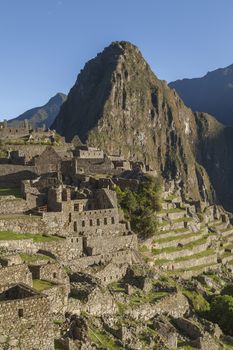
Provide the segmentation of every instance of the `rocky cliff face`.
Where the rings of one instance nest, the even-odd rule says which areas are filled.
[[[169,83],[170,88],[175,88],[178,93],[187,106],[191,108],[195,111],[204,111],[213,115],[221,122],[226,125],[233,125],[233,64],[225,68],[221,68],[211,72],[200,78],[186,79],[179,80]]]
[[[56,117],[57,116],[61,106],[65,100],[66,99],[66,95],[62,93],[58,93],[50,99],[44,106],[38,107],[33,108],[25,112],[19,116],[13,119],[9,120],[9,123],[13,124],[13,125],[18,123],[20,121],[27,119],[33,127],[42,127],[44,123],[47,127],[50,127]]]
[[[206,113],[195,113],[198,135],[198,139],[196,153],[196,158],[200,164],[202,164],[205,168],[216,192],[219,200],[228,210],[233,211],[233,188],[232,184],[233,172],[233,127],[225,127],[214,118]]]
[[[195,114],[188,108],[184,104],[175,91],[170,89],[165,82],[161,81],[155,76],[137,48],[128,42],[114,42],[95,58],[88,62],[80,73],[74,86],[71,90],[66,101],[63,105],[57,118],[52,126],[68,140],[72,139],[74,135],[78,134],[82,141],[86,141],[105,150],[111,154],[122,154],[128,158],[142,160],[156,169],[166,178],[181,179],[187,194],[194,198],[207,198],[212,202],[214,195],[205,167],[205,160],[199,148],[205,149],[199,138],[204,136],[205,125],[201,125],[200,116]]]

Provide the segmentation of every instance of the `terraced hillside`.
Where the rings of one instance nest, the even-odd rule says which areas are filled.
[[[141,246],[141,251],[147,261],[151,264],[157,266],[159,270],[166,271],[170,274],[186,276],[187,278],[200,273],[209,269],[216,269],[223,264],[231,267],[233,263],[233,227],[230,222],[228,215],[221,207],[215,206],[200,208],[194,203],[188,203],[182,202],[180,196],[176,194],[167,192],[162,204],[162,209],[157,215],[159,223],[157,234],[145,242]]]

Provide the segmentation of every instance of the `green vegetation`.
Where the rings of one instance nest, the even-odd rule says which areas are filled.
[[[43,260],[47,261],[51,259],[51,258],[45,255],[38,254],[34,255],[30,255],[25,253],[21,253],[20,255],[23,261],[27,263],[32,263]]]
[[[202,264],[204,265],[193,266],[195,267],[190,267],[188,270],[190,271],[199,271],[204,270],[209,268],[213,268],[213,264]],[[181,273],[188,271],[186,270],[188,269],[179,269],[175,270],[168,271],[166,272],[170,275],[176,274],[176,275],[180,273],[183,274]]]
[[[233,297],[233,284],[228,284],[222,289],[221,294],[222,295],[228,295]]]
[[[134,192],[128,189],[123,191],[117,185],[115,189],[117,193],[119,203],[124,212],[127,219],[130,220],[132,229],[143,238],[146,238],[151,236],[155,233],[158,226],[156,215],[156,212],[161,209],[160,198],[161,188],[161,184],[160,179],[148,176],[147,175],[146,181],[140,183],[138,191]]]
[[[43,242],[56,241],[64,238],[57,236],[49,236],[41,234],[22,233],[22,234],[11,231],[0,231],[0,240],[18,240],[29,239],[33,239],[34,242]]]
[[[56,285],[56,284],[53,283],[48,281],[36,279],[34,279],[33,282],[33,288],[40,292],[51,288],[52,287]]]
[[[202,314],[207,312],[210,310],[210,306],[207,300],[199,293],[197,291],[183,290],[183,294],[185,295],[196,312]]]
[[[209,317],[212,321],[216,323],[220,326],[224,333],[228,334],[232,336],[233,334],[233,297],[229,295],[222,295],[214,297],[210,304],[210,308]]]
[[[205,250],[196,254],[195,254],[188,256],[181,257],[174,260],[175,262],[179,262],[186,261],[192,259],[198,259],[200,258],[209,256],[214,254],[215,253],[214,249],[207,249],[209,250]]]
[[[172,229],[161,231],[159,233],[159,238],[161,235],[161,239],[163,235],[169,233],[175,233],[173,234],[182,233],[187,233],[185,232],[190,231],[186,228],[180,228],[178,229],[174,229],[170,230]]]
[[[184,235],[180,235],[174,236],[163,238],[159,238],[154,240],[153,243],[159,243],[157,244],[166,243],[172,241],[181,240],[179,239],[184,239],[188,238],[195,237],[201,233],[202,232],[197,232],[195,233],[191,232],[190,234]]]
[[[55,350],[68,350],[68,348],[64,346],[61,342],[62,341],[56,340],[54,340],[54,344]]]
[[[185,215],[185,213],[183,209],[179,208],[172,208],[170,209],[165,209],[160,211],[160,213],[162,213],[166,214],[167,212],[167,214],[172,213],[179,213],[184,212]]]
[[[173,247],[175,246],[169,247],[168,247],[160,249],[152,249],[153,254],[155,255],[163,253],[170,253],[179,251],[188,249],[191,250],[196,246],[198,246],[205,243],[206,241],[206,237],[195,241],[179,247]],[[186,236],[185,234],[184,239]]]
[[[148,247],[145,245],[141,245],[140,247],[139,245],[139,250],[141,253],[145,253],[150,251]]]
[[[11,195],[16,197],[17,198],[22,198],[22,196],[20,188],[0,188],[0,196],[9,196]]]
[[[173,225],[174,223],[185,222],[189,222],[194,220],[190,217],[181,217],[183,218],[178,218],[174,220],[173,221]]]
[[[89,327],[88,332],[88,334],[92,342],[104,349],[109,350],[123,350],[123,347],[117,344],[117,342],[106,334],[104,332],[100,332],[99,330],[92,328]]]
[[[130,303],[131,306],[135,305],[139,305],[147,303],[153,303],[159,300],[164,297],[169,293],[165,292],[156,292],[152,291],[146,294],[140,291],[137,291],[137,292],[133,294],[129,297]]]
[[[114,282],[110,284],[109,287],[113,292],[125,292],[125,290],[124,285],[120,282]]]
[[[118,302],[116,303],[118,307],[119,314],[122,315],[126,312],[127,308],[127,305],[124,303]]]

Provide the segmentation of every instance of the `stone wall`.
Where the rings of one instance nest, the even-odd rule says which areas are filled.
[[[11,349],[32,350],[36,349],[45,350],[54,350],[54,345],[52,323],[50,319],[50,307],[48,298],[45,296],[39,295],[37,296],[12,300],[0,301],[0,307],[1,311],[0,316],[0,339],[2,344],[0,346],[4,344],[11,344]]]
[[[34,157],[39,155],[43,153],[47,146],[48,145],[33,144],[30,144],[26,145],[13,145],[5,146],[5,148],[7,148],[13,151],[18,151],[22,152],[25,156],[25,160],[28,162],[32,161]],[[69,156],[70,154],[69,152],[71,145],[67,143],[63,143],[65,144],[53,146],[53,149],[57,152],[60,157]]]
[[[100,279],[102,284],[106,286],[111,283],[117,281],[118,281],[124,277],[126,273],[127,269],[129,265],[126,263],[117,264],[111,262],[101,269],[95,273],[95,277],[96,277]]]
[[[45,242],[35,243],[34,245],[37,251],[42,251],[40,252],[46,253],[46,252],[50,253],[60,260],[65,264],[69,262],[70,260],[79,258],[83,253],[83,238],[81,237],[72,237],[72,236],[61,240],[55,241]]]
[[[83,250],[82,237],[67,237],[67,239],[63,239],[54,241],[42,242],[34,242],[33,239],[11,240],[0,240],[0,247],[6,248],[10,251],[15,251],[24,252],[30,254],[34,254],[40,252],[51,257],[56,258],[60,260],[64,263],[68,263],[70,260],[79,258],[83,254]]]
[[[178,247],[177,250],[173,252],[163,252],[159,254],[156,254],[156,258],[157,260],[164,259],[169,259],[171,260],[176,259],[181,257],[190,256],[194,254],[200,253],[202,251],[206,250],[209,245],[209,241],[207,238],[207,242],[204,243],[197,246],[192,247],[192,250],[188,249],[185,249],[185,248],[181,250],[180,251]]]
[[[0,214],[18,213],[22,213],[27,211],[28,209],[27,202],[23,199],[16,198],[12,198],[9,196],[5,196],[0,197]]]
[[[121,264],[123,260],[123,262],[128,264],[132,264],[132,251],[129,249],[124,249],[126,250],[121,250],[116,252],[112,252],[109,254],[101,254],[99,255],[82,257],[77,259],[74,259],[68,263],[69,269],[70,267],[72,271],[79,271],[86,270],[88,267],[102,264],[106,264],[112,262],[112,263]]]
[[[46,230],[46,226],[42,221],[40,216],[20,215],[15,214],[17,215],[4,216],[0,217],[0,230],[7,231],[12,231],[18,233],[31,233],[38,234],[45,233],[49,230]]]
[[[99,316],[99,317],[105,314],[113,314],[117,311],[117,307],[114,301],[113,297],[108,290],[104,290],[101,288],[97,287],[89,294],[87,302],[80,301],[79,299],[71,298],[69,298],[68,303],[68,307],[67,311],[78,315],[82,312],[87,312],[95,316]]]
[[[186,269],[191,268],[195,266],[212,264],[216,264],[217,262],[217,254],[211,254],[213,255],[204,256],[199,258],[195,258],[178,262],[169,262],[169,264],[163,264],[162,267],[166,269],[176,270],[179,269]]]
[[[14,165],[10,164],[0,164],[0,187],[20,187],[21,183],[21,181],[28,179],[36,179],[35,168],[32,166]]]
[[[84,248],[87,253],[87,255],[97,255],[119,250],[129,248],[133,249],[137,249],[137,236],[134,234],[130,234],[132,235],[114,237],[102,239],[96,238],[84,238]]]
[[[16,251],[29,253],[36,253],[37,249],[34,244],[33,239],[24,239],[20,240],[0,240],[0,246],[1,248],[5,248],[10,251]]]
[[[72,220],[74,223],[74,231],[78,232],[82,232],[87,230],[91,232],[95,231],[97,227],[98,228],[105,229],[107,230],[111,228],[113,231],[115,227],[116,228],[119,223],[119,217],[118,210],[116,209],[104,209],[100,210],[92,210],[80,212],[75,212],[74,210]]]
[[[69,280],[68,276],[65,272],[63,267],[59,264],[55,262],[54,263],[48,262],[47,264],[39,265],[40,266],[32,265],[31,264],[30,269],[33,273],[34,270],[37,277],[32,276],[34,277],[33,278],[50,281],[50,282],[60,284],[68,284]]]
[[[43,294],[47,295],[49,302],[51,311],[54,315],[59,316],[63,316],[67,310],[68,304],[68,296],[70,292],[70,290],[69,285],[54,285],[54,286],[50,288],[43,291]]]
[[[161,315],[165,314],[176,318],[179,317],[183,317],[187,313],[189,309],[189,305],[188,301],[186,297],[184,297],[182,293],[178,292],[163,298],[159,301],[155,303],[151,304],[147,303],[137,307],[129,311],[130,316],[136,319],[147,321],[156,315]]]
[[[4,284],[5,285],[15,283],[23,283],[32,286],[32,276],[26,264],[22,264],[20,265],[14,265],[0,268],[0,285]]]

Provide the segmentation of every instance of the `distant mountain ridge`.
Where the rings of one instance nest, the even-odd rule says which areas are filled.
[[[203,111],[213,115],[222,123],[226,125],[233,125],[233,64],[227,67],[218,69],[207,73],[206,75],[200,78],[187,79],[177,80],[169,84],[170,87],[175,89],[186,105],[195,111]]]
[[[46,127],[50,127],[53,122],[58,114],[61,106],[64,102],[65,101],[67,96],[62,93],[58,93],[52,97],[45,105],[38,107],[33,108],[27,111],[15,118],[9,120],[8,123],[15,124],[26,119],[28,119],[28,120],[33,127],[42,127],[45,123]]]

